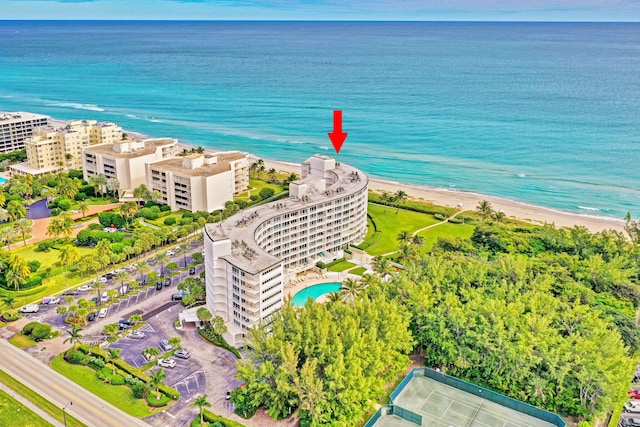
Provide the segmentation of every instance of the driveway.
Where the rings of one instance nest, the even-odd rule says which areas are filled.
[[[47,206],[46,200],[39,200],[34,203],[28,208],[26,216],[27,219],[39,219],[46,218],[50,217],[50,211]]]

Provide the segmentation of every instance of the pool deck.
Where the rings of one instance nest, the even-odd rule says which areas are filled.
[[[297,279],[304,279],[297,283],[290,283],[285,286],[285,297],[292,297],[301,290],[314,285],[331,282],[342,282],[349,277],[356,279],[361,278],[359,276],[342,272],[329,272],[325,273],[324,278],[321,274],[313,272],[309,272],[304,275],[300,274]],[[319,296],[316,301],[321,303],[325,301],[326,296]]]

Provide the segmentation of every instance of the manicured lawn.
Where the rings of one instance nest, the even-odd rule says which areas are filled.
[[[54,418],[61,422],[63,421],[63,416],[61,408],[56,405],[35,392],[0,369],[0,381],[12,389],[50,415]],[[76,418],[69,414],[66,415],[67,427],[85,427],[87,426],[76,419]],[[1,410],[0,410],[1,415],[5,413]],[[0,420],[2,420],[3,416],[0,416]],[[4,423],[0,423],[0,425],[5,425]],[[35,424],[39,426],[44,424]],[[13,425],[15,424],[5,424],[8,425]],[[17,423],[15,425],[22,425]]]
[[[27,427],[52,426],[51,424],[29,409],[21,403],[0,389],[0,425],[10,426],[9,425]]]
[[[362,276],[366,269],[365,267],[356,267],[358,268],[354,268],[348,271],[348,273],[356,275]]]
[[[270,188],[274,190],[274,194],[277,194],[285,190],[282,187],[276,184],[272,184],[261,180],[250,180],[249,185],[249,189],[252,195],[258,195],[260,191],[264,188]]]
[[[157,219],[155,220],[151,220],[145,219],[145,222],[161,227],[167,227],[164,223],[165,219],[170,218],[170,217],[175,219],[176,221],[176,226],[180,221],[184,212],[187,212],[185,211],[175,211],[177,212],[172,212],[165,216],[161,216]]]
[[[21,245],[16,249],[12,250],[11,253],[18,255],[23,258],[28,262],[32,260],[38,260],[41,264],[41,269],[45,269],[49,267],[56,267],[55,263],[58,263],[59,249],[50,249],[47,251],[36,251],[37,247],[37,244],[31,244],[24,247]],[[94,249],[87,247],[76,247],[80,253],[81,257],[91,253]],[[59,243],[55,247],[60,248],[68,244],[72,244],[72,238],[67,242],[63,239],[59,239]]]
[[[336,272],[341,272],[356,266],[356,264],[344,260],[328,268],[329,271]]]
[[[422,228],[438,222],[432,215],[410,211],[400,209],[397,214],[395,208],[369,204],[368,208],[368,212],[372,217],[380,234],[376,242],[365,250],[372,255],[380,255],[398,250],[398,245],[397,236],[402,231],[408,231],[412,233]]]
[[[225,418],[210,411],[204,408],[203,412],[205,423],[208,422],[212,423],[217,421],[222,423],[226,427],[244,427],[244,425],[235,421]],[[199,413],[190,425],[192,427],[196,427],[200,426],[200,416]]]
[[[153,413],[143,400],[134,398],[131,390],[127,385],[115,386],[104,383],[97,378],[96,371],[88,367],[84,366],[69,364],[63,359],[62,355],[58,355],[51,361],[51,367],[55,370],[78,384],[86,389],[129,414],[136,417],[145,417]]]
[[[15,334],[9,341],[10,343],[19,348],[22,348],[32,346],[37,344],[35,340],[28,336],[21,334]]]
[[[422,248],[422,252],[429,252],[439,237],[454,238],[459,237],[463,239],[469,239],[473,233],[475,226],[467,224],[458,224],[446,223],[418,233],[420,236],[424,238],[424,244]]]

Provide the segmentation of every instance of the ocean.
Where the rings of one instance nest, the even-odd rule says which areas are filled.
[[[0,110],[39,112],[60,119],[96,119],[116,122],[126,129],[158,137],[170,136],[191,144],[246,151],[268,158],[298,163],[314,153],[335,154],[326,133],[332,130],[332,110],[343,110],[343,129],[350,134],[337,158],[377,177],[395,181],[494,195],[569,212],[618,217],[640,214],[640,24],[613,23],[206,22],[130,22],[0,21]]]

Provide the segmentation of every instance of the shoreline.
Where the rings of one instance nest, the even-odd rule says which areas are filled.
[[[401,189],[410,197],[429,202],[436,205],[457,208],[462,204],[462,210],[474,210],[481,201],[486,200],[490,202],[494,210],[503,211],[507,217],[541,225],[548,224],[553,224],[558,228],[563,227],[584,226],[592,232],[597,232],[611,229],[624,233],[624,221],[616,218],[566,212],[496,196],[491,196],[475,193],[436,187],[430,187],[417,184],[405,183],[378,178],[367,175],[369,179],[369,189],[377,192],[386,191],[393,193]],[[293,172],[300,174],[301,164],[262,158],[267,170],[271,168],[289,173]],[[259,159],[254,155],[250,154],[250,159]]]

